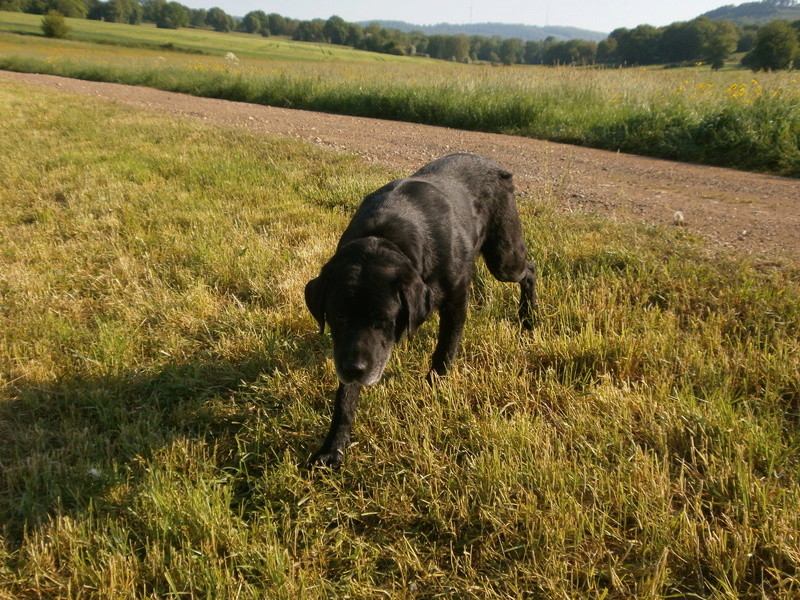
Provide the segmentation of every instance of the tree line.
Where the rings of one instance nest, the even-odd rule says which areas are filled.
[[[421,32],[405,32],[371,23],[365,26],[348,22],[337,16],[326,19],[298,20],[259,10],[248,12],[243,18],[235,18],[217,7],[209,9],[192,9],[172,0],[0,0],[0,9],[41,14],[54,10],[66,16],[136,24],[148,21],[162,28],[209,28],[220,32],[239,31],[267,36],[287,36],[298,41],[337,44],[374,52],[399,55],[416,55],[461,62],[481,61],[507,65],[519,64],[542,65],[594,65],[630,66],[659,64],[676,65],[706,63],[715,69],[721,68],[734,52],[746,52],[742,64],[754,70],[800,68],[800,22],[775,21],[761,27],[754,25],[739,26],[731,22],[703,17],[662,27],[643,25],[630,29],[620,27],[599,43],[577,39],[562,41],[550,37],[542,41],[460,34],[454,35],[427,35]],[[795,0],[764,0],[764,4],[790,6],[798,4]]]

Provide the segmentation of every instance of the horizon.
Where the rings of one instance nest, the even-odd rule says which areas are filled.
[[[679,21],[687,21],[727,4],[724,0],[678,0],[668,3],[599,0],[592,2],[585,0],[565,0],[555,3],[550,0],[494,0],[446,0],[434,3],[417,0],[408,0],[401,6],[389,4],[378,6],[364,0],[342,0],[336,4],[319,0],[296,0],[289,10],[277,9],[272,2],[255,3],[238,0],[193,0],[184,3],[191,8],[211,8],[217,5],[230,15],[243,16],[252,10],[261,10],[300,20],[327,19],[335,15],[349,22],[402,21],[421,27],[440,24],[461,25],[474,25],[482,23],[493,23],[542,27],[571,27],[606,34],[620,27],[632,28],[644,24],[663,26]]]

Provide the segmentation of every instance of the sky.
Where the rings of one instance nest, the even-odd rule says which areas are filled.
[[[609,32],[619,27],[634,27],[641,24],[661,26],[677,21],[689,20],[703,13],[726,4],[741,4],[733,0],[533,0],[403,0],[392,2],[376,2],[372,0],[294,0],[290,2],[226,0],[185,0],[180,3],[193,8],[207,8],[218,6],[230,15],[241,16],[252,10],[261,10],[303,20],[318,18],[326,19],[334,14],[350,22],[377,20],[401,20],[420,25],[434,24],[444,22],[456,24],[488,22],[517,23],[541,26],[550,25],[571,26],[602,32]]]

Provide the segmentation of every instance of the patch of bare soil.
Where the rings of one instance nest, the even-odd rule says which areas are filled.
[[[472,152],[489,156],[513,172],[519,193],[535,197],[552,190],[562,210],[601,213],[612,219],[631,220],[670,227],[680,226],[721,246],[756,256],[760,262],[800,264],[800,180],[680,163],[553,143],[521,137],[465,131],[407,123],[285,109],[184,95],[140,87],[75,80],[45,75],[0,72],[2,77],[170,114],[272,135],[292,137],[334,150],[353,153],[373,161],[411,173],[427,161],[452,152]],[[683,215],[682,225],[675,225],[677,211]]]

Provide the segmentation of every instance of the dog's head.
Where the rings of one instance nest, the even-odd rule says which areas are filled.
[[[377,238],[363,238],[342,246],[330,261],[323,267],[319,276],[307,283],[305,290],[306,304],[323,332],[326,322],[330,328],[333,340],[333,354],[337,375],[343,384],[358,383],[362,385],[373,385],[379,381],[389,357],[392,346],[400,340],[404,333],[411,337],[432,311],[433,298],[431,290],[422,280],[408,258]]]

